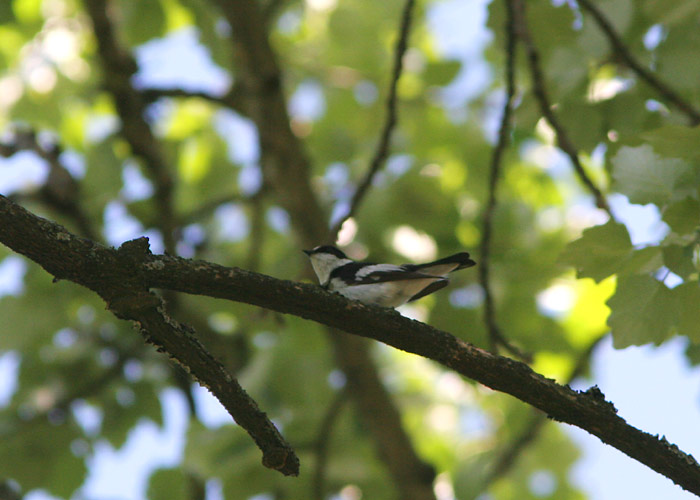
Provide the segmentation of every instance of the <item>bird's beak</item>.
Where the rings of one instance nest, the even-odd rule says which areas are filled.
[[[303,250],[304,253],[308,256],[310,256],[312,252],[312,250]]]

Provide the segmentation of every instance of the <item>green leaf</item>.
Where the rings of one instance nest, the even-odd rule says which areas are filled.
[[[692,343],[687,346],[685,353],[686,359],[692,364],[690,365],[696,366],[700,364],[700,344],[692,344]],[[680,331],[680,326],[679,329]]]
[[[423,79],[427,85],[437,85],[441,86],[449,84],[457,75],[461,68],[461,62],[453,60],[446,60],[444,61],[437,61],[428,63],[423,74]]]
[[[12,8],[12,2],[8,1],[0,2],[0,24],[8,23],[14,20],[14,14]]]
[[[700,225],[700,201],[693,198],[688,197],[682,200],[672,203],[664,210],[662,218],[670,227],[672,231],[680,235],[688,235],[694,233]]]
[[[617,33],[624,34],[628,28],[631,20],[634,15],[634,4],[629,0],[603,0],[596,2],[597,8],[604,12],[607,19]],[[592,54],[598,57],[604,57],[609,51],[609,43],[606,36],[594,22],[587,22],[587,17],[581,30],[580,41],[581,46],[586,49],[587,53]]]
[[[101,436],[105,438],[117,449],[124,445],[132,429],[140,422],[148,419],[162,426],[162,414],[159,400],[156,393],[154,384],[145,380],[129,384],[114,384],[100,397],[99,402],[103,415]]]
[[[662,253],[660,246],[649,246],[639,249],[633,250],[627,259],[622,263],[617,272],[617,276],[632,274],[650,274],[664,265]]]
[[[679,312],[678,329],[678,334],[687,336],[692,342],[696,343],[700,342],[700,307],[697,306],[700,304],[700,287],[698,281],[688,281],[676,287],[673,291],[678,303]]]
[[[124,2],[125,6],[125,21],[124,25],[128,40],[131,45],[139,45],[144,43],[153,38],[159,37],[163,34],[165,26],[165,13],[159,0],[136,0],[129,2]]]
[[[190,486],[189,479],[181,468],[170,468],[168,469],[162,468],[154,471],[149,480],[147,494],[147,498],[154,500],[186,500],[190,498],[189,489]]]
[[[700,150],[697,146],[700,141],[700,127],[691,127],[679,125],[667,125],[662,127],[640,134],[641,139],[650,144],[657,153],[667,157],[680,158],[692,161],[700,160]]]
[[[613,176],[617,190],[628,197],[631,203],[640,204],[653,203],[660,207],[672,200],[677,189],[681,188],[684,182],[688,182],[693,174],[693,168],[683,160],[672,158],[664,158],[656,154],[650,145],[643,145],[638,147],[622,147],[612,160],[613,166]]]
[[[605,224],[584,230],[582,237],[567,246],[560,258],[563,262],[574,266],[579,278],[589,277],[598,282],[617,272],[624,262],[630,257],[633,247],[626,227],[611,220]]]
[[[690,245],[684,246],[672,244],[663,247],[663,257],[664,265],[670,270],[682,278],[686,279],[692,274],[697,273],[698,271],[693,263],[693,253],[694,245]]]
[[[51,424],[46,417],[38,417],[32,421],[22,422],[13,416],[12,420],[0,420],[0,438],[2,442],[0,449],[0,477],[14,479],[26,490],[41,488],[56,496],[67,498],[80,486],[87,471],[84,460],[73,453],[71,448],[74,441],[81,438],[82,434],[77,426],[69,421],[58,425]]]
[[[662,283],[647,275],[633,275],[619,280],[615,294],[606,302],[612,311],[608,319],[608,324],[611,328],[615,347],[622,348],[632,345],[641,345],[651,342],[659,344],[666,340],[671,334],[677,318],[677,301],[673,293]]]

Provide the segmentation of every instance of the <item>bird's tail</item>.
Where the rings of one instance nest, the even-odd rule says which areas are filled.
[[[476,262],[470,258],[469,252],[461,252],[432,262],[421,264],[411,264],[403,266],[405,268],[412,271],[419,271],[428,274],[442,276],[454,271],[474,266]]]

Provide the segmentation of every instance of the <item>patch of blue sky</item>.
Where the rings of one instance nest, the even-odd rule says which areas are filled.
[[[450,302],[453,307],[474,309],[478,307],[483,303],[484,297],[484,293],[482,287],[475,283],[451,291],[449,297]]]
[[[324,173],[324,181],[333,191],[337,191],[345,187],[349,180],[348,165],[342,162],[334,162],[327,167]]]
[[[184,28],[162,38],[149,41],[136,49],[136,57],[139,68],[138,72],[134,77],[134,84],[140,88],[178,88],[189,91],[209,92],[214,95],[223,95],[230,86],[231,79],[227,72],[213,62],[207,49],[199,42],[198,31],[194,28]]]
[[[95,454],[90,458],[89,474],[86,482],[81,491],[83,498],[123,498],[133,500],[144,500],[149,475],[157,468],[174,466],[180,462],[184,448],[188,412],[183,396],[176,389],[166,389],[159,395],[163,411],[164,424],[162,428],[150,421],[143,421],[130,431],[126,444],[117,451],[104,441],[99,441],[95,446]]]
[[[240,205],[232,203],[228,203],[217,208],[215,212],[215,217],[218,227],[218,237],[226,241],[237,242],[246,238],[249,233],[249,225],[248,220],[243,209]]]
[[[572,385],[574,389],[585,390],[593,383],[597,384],[607,399],[615,404],[620,416],[626,419],[630,424],[653,434],[663,433],[668,441],[677,445],[684,451],[697,456],[700,452],[700,435],[697,431],[697,423],[700,419],[698,396],[700,392],[700,367],[690,367],[684,355],[688,339],[676,338],[657,348],[651,345],[614,350],[610,336],[597,348],[592,363],[593,381],[579,380]],[[572,480],[594,500],[617,500],[621,498],[634,498],[676,500],[691,500],[697,497],[676,486],[669,480],[609,446],[602,444],[599,439],[573,426],[565,426],[565,430],[582,449],[584,454],[571,472]]]
[[[364,106],[370,106],[376,101],[379,96],[378,88],[374,82],[367,80],[361,80],[353,87],[353,95],[358,103]]]
[[[84,177],[86,169],[85,160],[84,156],[72,150],[65,150],[59,155],[59,160],[65,168],[74,178],[79,179]]]
[[[257,192],[262,187],[263,177],[260,167],[256,164],[249,164],[240,169],[238,177],[238,185],[241,192],[245,195],[251,195]]]
[[[440,92],[441,100],[444,106],[448,108],[460,107],[484,90],[491,80],[491,71],[483,56],[483,50],[492,39],[492,35],[486,26],[488,1],[484,0],[465,2],[461,0],[444,0],[430,5],[427,14],[428,27],[435,39],[437,47],[444,57],[456,59],[462,61],[462,67],[456,78]]]
[[[206,237],[206,232],[202,226],[198,224],[192,224],[183,228],[182,233],[182,240],[177,242],[177,254],[186,258],[193,258],[196,253],[196,247],[204,241]]]
[[[322,86],[316,81],[312,79],[307,79],[299,84],[290,99],[288,104],[289,112],[292,118],[300,121],[311,122],[316,121],[324,115],[326,110],[326,102]]]
[[[231,416],[216,398],[204,387],[197,385],[193,385],[192,393],[195,401],[198,419],[206,426],[210,428],[216,428],[233,423]]]
[[[0,380],[4,381],[0,385],[0,409],[8,405],[17,388],[18,373],[21,357],[17,352],[9,351],[0,355]]]
[[[245,165],[258,162],[260,157],[260,152],[257,129],[252,121],[237,114],[229,110],[222,110],[217,112],[214,121],[214,127],[218,134],[225,139],[228,145],[228,153],[229,157],[233,162]]]
[[[226,109],[217,112],[214,119],[214,127],[217,132],[226,142],[228,156],[231,161],[242,166],[238,176],[238,185],[241,192],[246,195],[251,195],[257,192],[263,184],[262,172],[259,166],[260,152],[257,128],[252,121]]]
[[[120,202],[113,201],[107,204],[104,213],[104,234],[105,238],[110,245],[117,246],[124,242],[141,236],[143,232],[143,228],[140,222],[128,212],[127,208]]]
[[[71,411],[74,417],[77,422],[88,436],[96,436],[101,429],[103,418],[103,412],[97,407],[90,404],[83,400],[76,400],[71,405]]]
[[[277,27],[283,34],[291,34],[297,31],[301,26],[303,15],[302,8],[293,8],[286,9],[279,17],[277,21]]]
[[[13,193],[30,191],[43,185],[48,174],[48,165],[33,152],[21,151],[8,158],[0,158],[0,192],[6,196]]]
[[[612,210],[618,220],[625,224],[630,234],[632,244],[636,246],[653,245],[657,244],[668,234],[669,228],[661,219],[661,215],[658,208],[652,204],[642,205],[630,204],[626,196],[619,194],[612,194],[607,197]]]
[[[154,229],[146,229],[141,236],[148,238],[151,252],[155,254],[162,254],[165,250],[162,234],[158,230]]]
[[[122,171],[122,178],[123,186],[120,194],[123,199],[127,201],[133,201],[142,200],[150,197],[153,193],[153,186],[151,182],[145,178],[138,167],[135,162],[130,161],[126,163]]]
[[[656,49],[666,36],[665,30],[661,24],[654,24],[648,29],[643,38],[643,42],[646,49],[650,51]]]
[[[97,115],[93,115],[89,118],[85,133],[88,142],[95,143],[101,142],[111,135],[116,133],[119,129],[119,121],[116,116],[107,114],[99,114]]]
[[[0,261],[0,298],[6,295],[20,295],[24,289],[24,276],[26,273],[27,265],[23,258],[15,255],[11,255]]]
[[[415,162],[415,158],[411,155],[407,154],[394,154],[389,157],[386,163],[386,171],[397,177],[399,177],[409,170],[413,166]]]
[[[266,214],[266,220],[269,226],[274,230],[282,234],[288,233],[290,225],[290,221],[288,213],[280,207],[273,206],[269,208]]]
[[[350,209],[350,198],[349,196],[343,199],[339,199],[333,206],[330,218],[330,226],[334,225],[338,221],[343,217],[347,215]]]

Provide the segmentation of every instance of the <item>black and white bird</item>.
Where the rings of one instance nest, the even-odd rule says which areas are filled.
[[[447,286],[449,281],[446,275],[454,271],[476,265],[467,252],[461,252],[426,264],[407,264],[399,265],[358,262],[352,260],[336,247],[327,245],[304,251],[310,258],[312,266],[322,286],[328,290],[337,292],[346,297],[367,304],[373,304],[386,307],[396,307],[405,303],[416,300]]]

